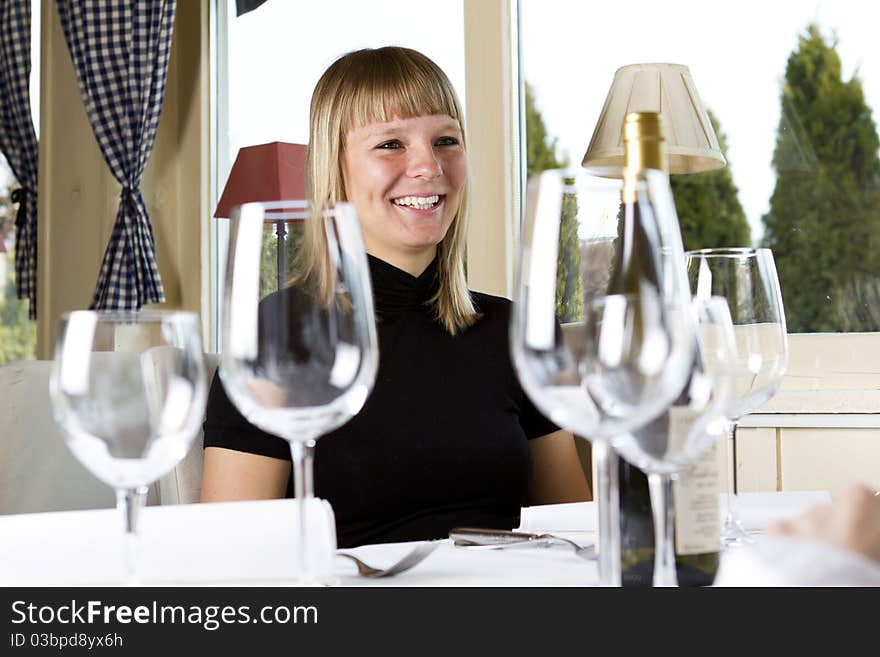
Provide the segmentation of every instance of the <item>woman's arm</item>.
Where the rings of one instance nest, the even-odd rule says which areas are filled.
[[[291,471],[290,461],[219,447],[207,447],[205,451],[203,477],[201,491],[201,502],[212,502],[284,498]]]
[[[532,451],[534,467],[529,494],[529,503],[534,505],[569,502],[590,501],[592,497],[580,463],[572,434],[564,429],[528,441]]]

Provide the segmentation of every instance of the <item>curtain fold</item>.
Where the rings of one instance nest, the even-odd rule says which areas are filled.
[[[156,260],[154,236],[148,212],[140,191],[141,178],[154,144],[163,103],[176,6],[176,0],[55,0],[87,115],[103,156],[116,180],[122,185],[119,207],[111,237],[104,256],[91,307],[100,310],[139,310],[144,304],[164,302],[165,296]]]
[[[37,209],[38,145],[31,114],[29,81],[31,70],[31,0],[0,0],[0,148],[20,186],[13,191],[11,200],[19,204],[15,225],[15,261],[17,297],[29,299],[29,317],[36,319],[37,273]]]

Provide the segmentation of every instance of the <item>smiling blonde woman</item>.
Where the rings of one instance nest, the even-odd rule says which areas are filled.
[[[369,543],[444,538],[453,526],[517,527],[522,505],[585,500],[591,497],[570,434],[557,428],[537,411],[521,389],[509,358],[509,300],[467,290],[464,262],[468,215],[468,162],[464,121],[454,89],[441,69],[424,55],[406,48],[388,47],[351,52],[332,64],[317,83],[311,105],[308,188],[312,202],[324,205],[343,200],[353,202],[360,220],[373,283],[380,354],[375,387],[358,416],[316,443],[315,494],[330,501],[336,514],[338,543],[343,547]],[[291,493],[288,443],[252,427],[232,405],[215,376],[205,422],[205,465],[202,501],[272,498]],[[321,285],[328,281],[329,267],[314,255],[322,249],[307,250],[300,274]],[[322,239],[320,230],[305,235],[313,243]]]

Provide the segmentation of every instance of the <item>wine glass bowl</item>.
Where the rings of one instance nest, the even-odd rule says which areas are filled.
[[[102,312],[77,311],[62,315],[50,381],[52,410],[68,446],[80,462],[99,479],[117,491],[117,505],[124,513],[129,545],[126,556],[128,581],[137,581],[137,514],[146,497],[147,486],[171,470],[186,454],[202,423],[207,395],[206,373],[198,318],[195,314],[181,311]]]
[[[639,179],[637,203],[651,228],[642,249],[626,262],[615,261],[625,221],[621,206],[622,181],[562,170],[548,170],[530,179],[523,237],[517,271],[516,301],[511,324],[511,355],[523,388],[550,419],[579,435],[606,442],[614,434],[642,424],[653,415],[659,414],[678,394],[686,378],[693,347],[693,327],[684,317],[690,296],[683,267],[684,255],[672,200],[663,190],[664,174],[648,171]],[[638,267],[649,273],[634,280],[631,293],[614,294],[614,276]],[[611,351],[624,347],[631,351],[614,355],[629,365],[627,382],[622,369],[609,367]],[[574,214],[565,218],[564,207],[574,208]],[[614,330],[601,330],[611,322],[616,323]],[[668,267],[669,260],[680,266]]]
[[[619,434],[614,443],[615,447],[628,461],[647,473],[676,474],[687,468],[714,445],[716,440],[725,433],[726,415],[730,406],[735,379],[735,341],[725,299],[712,296],[709,300],[693,300],[693,318],[696,323],[694,358],[689,367],[688,380],[678,397],[656,420],[640,431]]]
[[[689,332],[689,327],[675,324],[681,314],[666,306],[658,295],[644,293],[640,295],[618,294],[595,298],[588,303],[585,310],[586,346],[585,356],[582,362],[585,390],[606,421],[609,434],[616,436],[633,426],[633,417],[655,416],[667,406],[669,391],[677,388],[685,375],[684,366],[690,359],[684,344],[676,346],[676,336]]]

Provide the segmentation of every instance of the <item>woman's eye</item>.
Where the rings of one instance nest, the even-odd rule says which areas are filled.
[[[396,140],[392,140],[390,141],[384,142],[378,145],[377,148],[382,149],[394,149],[401,148],[402,144]]]
[[[437,140],[437,145],[443,145],[441,146],[452,145],[457,145],[460,143],[458,139],[453,137],[444,137]]]

